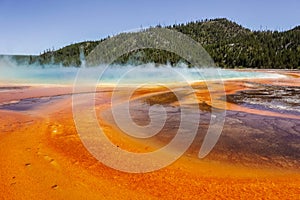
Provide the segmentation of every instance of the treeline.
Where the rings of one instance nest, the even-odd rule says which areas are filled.
[[[277,68],[282,69],[287,68],[291,69],[300,68],[300,25],[290,30],[282,32],[266,30],[262,31],[252,31],[224,18],[219,19],[207,20],[192,22],[184,24],[177,24],[165,27],[171,29],[176,30],[189,36],[201,44],[214,60],[217,66],[224,68],[240,68],[244,67],[255,68]],[[64,66],[81,66],[80,51],[87,55],[101,42],[106,39],[98,41],[89,41],[70,45],[56,51],[49,50],[36,57],[31,57],[29,64],[37,63],[42,64],[61,64]],[[151,62],[158,64],[164,64],[169,63],[174,66],[179,62],[185,61],[177,55],[173,53],[161,50],[153,49],[144,49],[142,50],[137,50],[122,56],[115,61],[115,63],[126,64],[126,63],[135,64],[139,64]]]
[[[194,39],[202,44],[214,60],[217,65],[224,68],[241,67],[264,68],[298,68],[300,65],[300,28],[299,26],[291,30],[283,32],[273,31],[251,31],[237,24],[224,19],[219,19],[215,20],[211,20],[199,22],[193,22],[171,27],[183,33],[187,34]]]

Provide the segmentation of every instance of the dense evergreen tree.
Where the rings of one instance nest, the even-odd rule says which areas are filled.
[[[290,30],[282,32],[265,30],[266,31],[252,31],[226,19],[222,18],[221,19],[205,20],[169,26],[167,28],[181,32],[189,36],[201,44],[211,56],[219,67],[226,68],[251,67],[252,68],[300,68],[300,25]],[[39,56],[31,57],[29,63],[51,64],[49,63],[60,64],[67,66],[80,66],[79,49],[83,47],[86,56],[101,42],[106,39],[98,41],[89,41],[70,45],[56,51],[48,50]],[[173,53],[155,49],[144,49],[142,50],[137,50],[122,56],[115,61],[115,63],[121,63],[140,64],[149,62],[153,62],[159,65],[168,63],[175,65],[179,62],[185,61]]]

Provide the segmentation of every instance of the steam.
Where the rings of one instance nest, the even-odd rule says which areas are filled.
[[[31,65],[23,64],[19,64],[11,58],[7,57],[2,57],[4,58],[0,58],[0,83],[3,84],[71,84],[75,77],[77,68],[73,67],[67,68],[59,65],[43,65],[45,66],[35,64]]]
[[[96,67],[85,67],[85,58],[82,49],[80,52],[80,57],[82,62],[82,66],[81,70],[86,70],[86,81],[97,76],[99,79],[99,84],[103,83],[106,84],[116,84],[120,82],[124,84],[139,84],[143,83],[156,84],[162,84],[186,82],[194,82],[206,80],[223,79],[256,78],[276,78],[283,75],[276,74],[253,72],[244,72],[229,70],[224,70],[216,68],[190,68],[182,63],[175,67],[167,64],[162,66],[157,67],[154,63],[150,63],[137,66],[131,65],[119,65],[107,66],[103,65]],[[18,64],[12,59],[8,57],[0,58],[0,83],[4,84],[8,83],[35,84],[73,84],[79,68],[75,67],[64,67],[60,65],[43,65],[33,64],[35,65]],[[170,71],[174,71],[175,70],[177,75],[171,74]]]
[[[84,51],[84,49],[82,45],[80,48],[80,55],[81,67],[85,68],[86,66],[86,61]]]

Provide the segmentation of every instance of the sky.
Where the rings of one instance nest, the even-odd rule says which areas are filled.
[[[0,54],[12,54],[16,55],[29,54],[39,54],[46,49],[57,49],[73,43],[90,40],[98,40],[109,35],[115,35],[121,32],[133,30],[142,27],[154,26],[158,24],[165,25],[171,25],[175,23],[184,23],[197,20],[225,17],[253,30],[264,30],[266,29],[284,31],[292,28],[300,24],[300,0],[294,0],[208,0],[204,1],[200,0],[132,0],[64,0],[0,0]]]

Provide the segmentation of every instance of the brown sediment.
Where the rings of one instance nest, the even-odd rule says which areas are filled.
[[[131,174],[118,171],[105,166],[94,158],[84,147],[77,133],[72,114],[72,106],[71,95],[56,102],[26,112],[20,112],[0,110],[0,182],[0,196],[4,199],[149,199],[224,199],[228,198],[233,199],[258,198],[265,199],[298,199],[300,186],[299,159],[297,155],[297,143],[291,143],[299,141],[300,125],[297,121],[297,116],[291,121],[293,117],[283,114],[277,115],[272,112],[250,109],[230,103],[225,103],[228,113],[223,133],[215,148],[207,158],[201,160],[196,156],[203,137],[201,130],[186,154],[170,166],[154,172],[139,174]],[[112,142],[120,147],[131,151],[142,152],[147,152],[155,149],[151,143],[141,143],[121,133],[108,116],[101,114],[99,118],[101,125]],[[34,88],[24,88],[20,91],[11,91],[1,94],[0,102],[4,102],[26,98],[64,94],[72,93],[72,88],[41,88]],[[146,98],[149,104],[169,104],[177,100],[174,96],[169,97],[162,92],[171,92],[165,88],[144,88],[135,92],[132,98],[138,101]],[[243,90],[252,89],[251,83],[272,84],[275,80],[258,80],[244,81],[225,81],[225,90],[227,95]],[[104,113],[110,109],[110,102],[105,100],[110,98],[110,91],[100,94],[96,100],[96,107],[97,113]],[[209,107],[211,103],[204,85],[198,84],[197,95],[199,99],[199,103]],[[281,85],[287,84],[298,85],[299,83],[287,80],[279,80]],[[205,116],[200,125],[205,131],[207,124]],[[209,109],[202,109],[203,115],[209,115]],[[163,100],[154,95],[163,95]],[[286,145],[284,140],[291,142]]]

